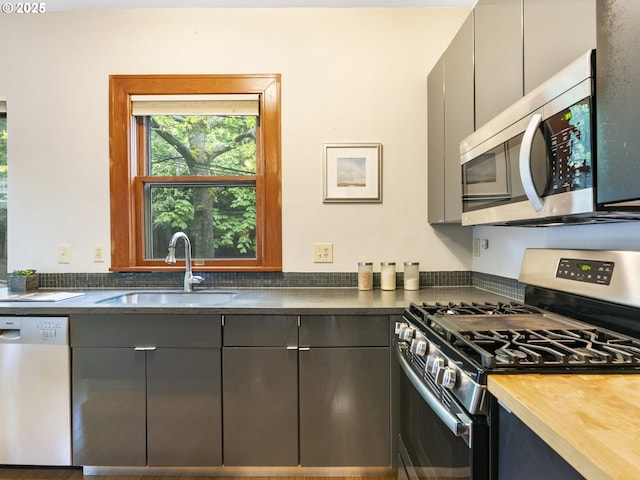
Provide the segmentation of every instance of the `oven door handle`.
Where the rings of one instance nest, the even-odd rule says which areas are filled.
[[[400,366],[407,377],[420,395],[450,431],[455,435],[463,438],[469,447],[471,443],[470,437],[472,422],[468,416],[460,414],[455,414],[449,411],[423,383],[423,381],[414,371],[409,363],[402,354],[400,350],[401,348],[400,344],[396,344],[396,353]]]

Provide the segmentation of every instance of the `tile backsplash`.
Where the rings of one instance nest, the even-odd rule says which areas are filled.
[[[272,288],[313,287],[357,287],[357,272],[197,272],[205,278],[204,288],[253,288],[268,287]],[[183,272],[112,272],[110,273],[40,273],[40,288],[49,289],[117,289],[140,288],[181,288],[184,276]],[[465,271],[441,271],[437,272],[420,272],[420,287],[441,286],[473,286],[519,300],[524,299],[524,285],[515,280],[481,273]],[[396,275],[397,288],[403,288],[403,274],[399,271]],[[377,271],[374,275],[374,289],[380,288],[380,275]]]

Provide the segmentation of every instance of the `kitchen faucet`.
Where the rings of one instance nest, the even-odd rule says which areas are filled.
[[[185,262],[184,291],[189,292],[193,291],[192,285],[202,283],[205,278],[198,276],[194,276],[192,272],[191,255],[191,243],[187,235],[183,232],[175,232],[169,241],[168,252],[165,262],[168,264],[175,264],[176,260],[175,251],[177,240],[181,238],[183,239],[185,247]]]

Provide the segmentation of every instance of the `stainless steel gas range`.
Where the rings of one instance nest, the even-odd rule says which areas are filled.
[[[456,299],[443,303],[425,301],[421,304],[413,303],[406,308],[402,320],[396,324],[395,350],[402,369],[399,478],[427,480],[444,479],[499,480],[498,405],[486,389],[487,375],[531,373],[592,373],[615,372],[640,373],[640,286],[632,283],[640,271],[640,252],[531,249],[526,252],[519,280],[526,284],[524,302],[484,303],[469,303]],[[560,468],[553,467],[559,478],[572,478]]]

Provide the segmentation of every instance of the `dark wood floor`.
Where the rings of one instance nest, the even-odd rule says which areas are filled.
[[[135,475],[131,476],[91,475],[84,476],[81,469],[63,468],[42,469],[38,468],[10,467],[0,468],[0,480],[13,480],[17,479],[22,480],[357,480],[365,478],[365,477],[223,477],[199,476],[195,477],[187,476],[147,476]],[[366,477],[369,480],[396,480],[391,477]]]

